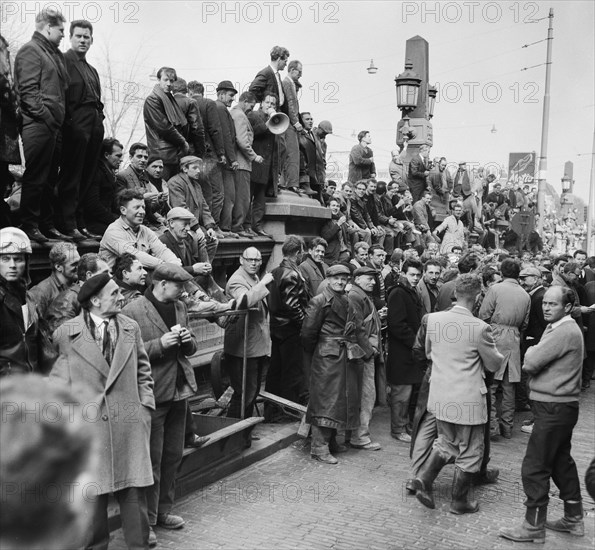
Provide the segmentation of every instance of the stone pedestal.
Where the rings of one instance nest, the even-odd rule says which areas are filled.
[[[273,237],[274,246],[265,271],[269,271],[278,266],[282,258],[281,248],[286,236],[292,234],[301,236],[306,240],[310,237],[319,236],[322,225],[331,218],[330,210],[315,200],[304,196],[300,196],[290,191],[280,190],[278,196],[274,198],[267,198],[264,225],[264,230]]]

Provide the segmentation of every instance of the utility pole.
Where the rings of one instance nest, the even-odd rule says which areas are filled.
[[[538,226],[538,232],[542,232],[545,214],[545,200],[547,177],[547,149],[549,124],[550,94],[551,69],[552,59],[553,29],[553,22],[554,12],[552,7],[549,11],[549,22],[547,42],[546,72],[545,81],[545,89],[543,107],[542,130],[538,177],[538,185],[537,210],[540,215]]]
[[[590,186],[587,219],[587,251],[589,256],[595,254],[594,247],[594,240],[592,235],[594,228],[594,222],[593,220],[595,212],[594,213],[595,205],[594,206],[595,198],[595,132],[594,130],[592,150],[592,158],[590,178]]]

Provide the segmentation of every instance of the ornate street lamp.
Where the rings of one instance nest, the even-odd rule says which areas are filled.
[[[405,71],[396,77],[395,77],[397,97],[397,106],[405,113],[416,108],[418,103],[418,95],[422,79],[412,70],[413,66],[411,61],[408,59],[405,65]]]
[[[436,87],[432,85],[428,85],[428,116],[430,120],[433,118],[435,104],[437,93],[438,91]]]

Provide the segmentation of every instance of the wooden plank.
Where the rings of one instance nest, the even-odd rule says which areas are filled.
[[[305,414],[307,410],[305,406],[286,399],[263,390],[260,390],[259,396],[267,400],[300,413]]]

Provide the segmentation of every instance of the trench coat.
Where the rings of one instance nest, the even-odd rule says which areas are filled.
[[[509,382],[521,382],[520,333],[527,328],[530,314],[531,300],[527,292],[523,290],[516,280],[507,278],[489,288],[482,303],[479,314],[480,319],[490,323],[497,349],[505,358],[500,369],[495,373],[494,380],[502,380],[508,366],[509,372]]]
[[[363,373],[363,363],[359,361],[348,361],[347,349],[354,350],[359,349],[355,341],[356,326],[347,322],[348,310],[347,296],[333,291],[330,287],[326,287],[321,294],[314,297],[309,303],[301,332],[301,341],[305,351],[313,355],[310,370],[310,398],[306,418],[309,423],[321,427],[350,430],[359,427],[360,401],[360,391]],[[363,357],[363,353],[354,353]]]
[[[94,430],[97,443],[97,468],[91,484],[99,494],[105,494],[131,487],[145,487],[153,485],[153,478],[149,444],[151,427],[150,410],[154,410],[153,382],[149,360],[136,322],[121,314],[117,314],[118,335],[111,366],[106,361],[81,313],[73,319],[67,321],[54,332],[53,339],[59,352],[59,356],[49,376],[51,382],[65,385],[79,395],[87,390],[91,399],[84,399],[83,413],[90,429]]]

